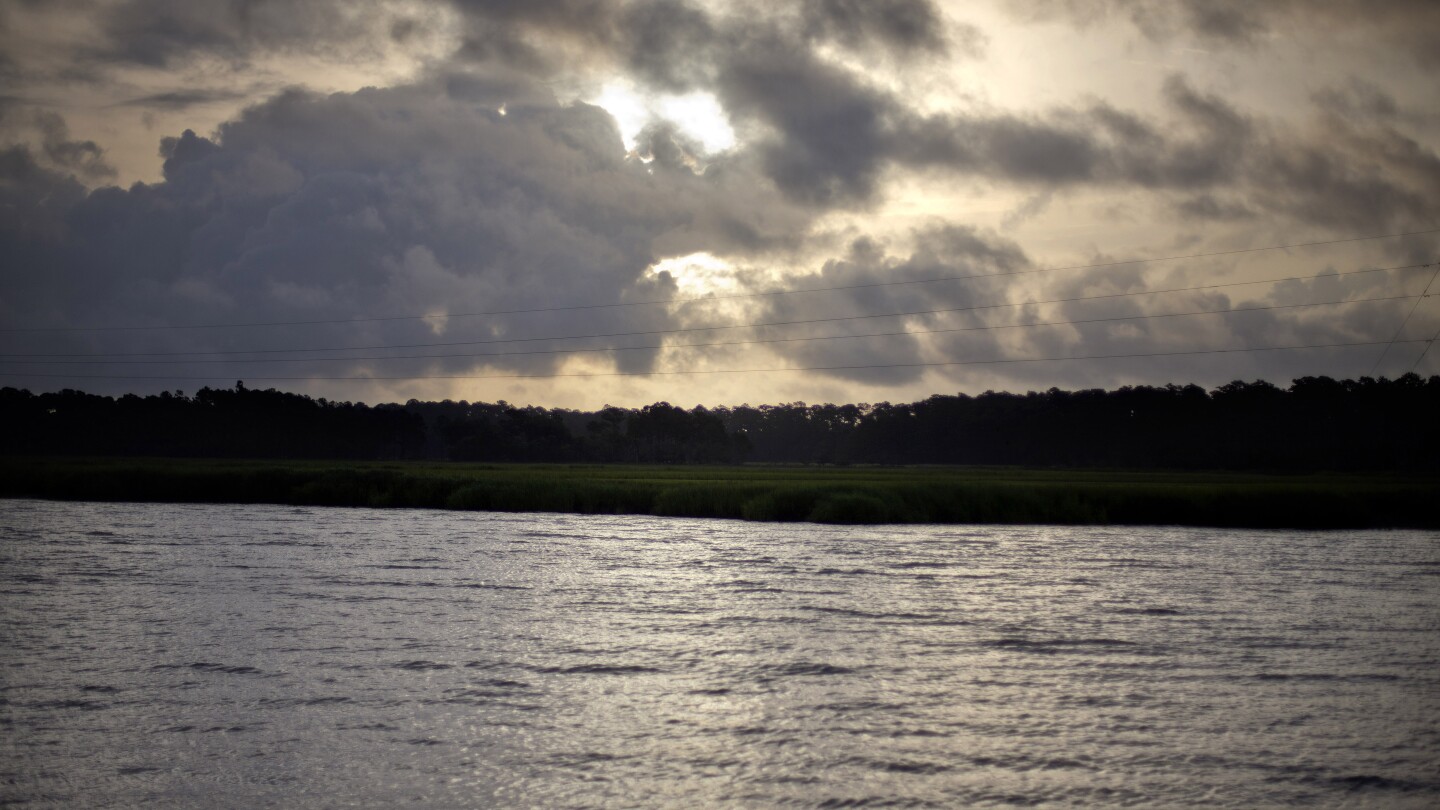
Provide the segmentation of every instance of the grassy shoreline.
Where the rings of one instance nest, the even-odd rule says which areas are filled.
[[[0,458],[0,497],[32,497],[61,500],[243,503],[647,515],[836,523],[1162,524],[1254,528],[1440,528],[1440,479],[1397,475],[1264,475],[1244,473],[901,467],[683,467],[402,462],[318,462],[314,461]]]

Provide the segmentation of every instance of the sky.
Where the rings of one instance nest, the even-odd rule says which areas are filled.
[[[124,395],[235,384],[371,403],[451,398],[555,407],[909,401],[942,394],[1270,380],[1440,373],[1440,348],[1424,354],[1440,322],[1440,5],[1427,0],[976,0],[713,0],[0,0],[0,386]]]

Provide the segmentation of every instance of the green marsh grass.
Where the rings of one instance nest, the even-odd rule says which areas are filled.
[[[489,465],[436,462],[392,462],[380,463],[201,460],[0,458],[0,496],[80,500],[263,503],[307,505],[628,514],[854,524],[901,523],[1158,524],[1285,528],[1440,527],[1440,479],[1397,475],[1276,475],[1139,471],[912,467]]]

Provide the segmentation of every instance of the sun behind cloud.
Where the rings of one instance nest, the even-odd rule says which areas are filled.
[[[708,92],[694,92],[681,95],[667,94],[647,94],[632,82],[617,78],[604,84],[599,94],[584,101],[605,109],[616,120],[626,150],[636,150],[639,134],[648,126],[655,123],[671,123],[681,134],[698,142],[708,154],[719,153],[736,146],[736,134],[716,96]]]

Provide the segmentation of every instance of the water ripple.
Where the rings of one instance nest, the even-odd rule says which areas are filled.
[[[928,526],[836,527],[622,517],[239,506],[6,502],[0,510],[0,703],[0,804],[97,807],[196,806],[876,807],[1037,806],[1440,807],[1440,537],[1432,532],[1231,532],[1212,529]]]

